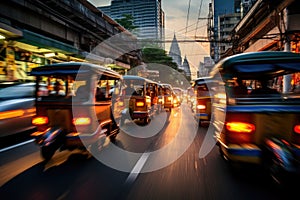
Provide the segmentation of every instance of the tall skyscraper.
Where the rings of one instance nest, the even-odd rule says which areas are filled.
[[[219,35],[219,16],[236,13],[236,12],[240,12],[240,4],[241,0],[212,0],[212,3],[210,4],[209,11],[209,17],[211,21],[208,24],[212,27],[208,27],[209,38],[213,39],[216,41],[220,40]],[[219,59],[219,48],[218,43],[211,43],[210,46],[211,57],[215,60],[213,61],[218,61]]]
[[[133,33],[137,35],[138,39],[145,39],[164,40],[165,19],[161,4],[161,0],[112,0],[110,6],[97,7],[106,14],[110,16],[114,20],[118,19],[123,18],[124,14],[128,14],[132,15],[134,20],[133,25],[137,26],[137,30]],[[164,43],[157,43],[161,45]]]

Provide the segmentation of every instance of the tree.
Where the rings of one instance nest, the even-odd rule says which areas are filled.
[[[180,69],[178,69],[178,67],[176,63],[172,61],[172,58],[167,55],[165,50],[159,48],[151,47],[146,47],[142,49],[142,60],[146,63],[148,71],[149,70],[158,70],[159,72],[159,78],[155,81],[160,81],[164,83],[169,83],[177,87],[183,86],[188,87],[189,83],[188,79],[185,77],[185,73]]]
[[[114,20],[117,22],[121,25],[126,29],[129,31],[133,31],[135,29],[139,27],[137,26],[135,26],[134,23],[134,19],[132,15],[130,14],[124,14],[123,13],[122,18]]]
[[[168,66],[176,70],[178,70],[178,67],[176,63],[172,61],[172,58],[166,55],[166,51],[162,49],[158,48],[147,47],[142,49],[142,58],[145,63],[155,63]],[[160,69],[155,69],[158,70]]]

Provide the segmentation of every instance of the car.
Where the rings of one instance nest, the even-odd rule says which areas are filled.
[[[1,87],[0,92],[0,128],[1,130],[0,137],[3,137],[23,132],[28,130],[32,130],[36,127],[32,125],[31,120],[35,113],[35,98],[34,94],[35,88],[35,83],[11,83],[7,84],[0,84],[6,87]]]

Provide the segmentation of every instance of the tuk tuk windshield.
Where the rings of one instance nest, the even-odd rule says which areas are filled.
[[[228,95],[234,97],[241,97],[245,96],[250,97],[257,97],[261,96],[262,97],[266,96],[271,97],[271,96],[276,97],[276,96],[281,97],[282,94],[294,95],[295,94],[300,94],[300,80],[295,77],[300,77],[300,73],[296,73],[294,74],[290,74],[290,78],[291,77],[287,91],[284,91],[283,86],[284,88],[284,76],[262,77],[245,78],[241,77],[234,77],[231,79],[227,79],[225,83],[225,88]]]
[[[47,76],[39,76],[38,79],[38,83],[37,96],[39,100],[50,100],[67,99],[71,100],[72,99],[67,97],[71,97],[82,96],[80,97],[88,96],[88,93],[90,89],[88,82],[89,78],[79,78],[74,75],[60,76],[62,75],[51,75]]]
[[[210,96],[208,88],[206,84],[204,83],[205,84],[200,84],[196,86],[197,90],[196,88],[197,93],[197,97],[203,97]]]

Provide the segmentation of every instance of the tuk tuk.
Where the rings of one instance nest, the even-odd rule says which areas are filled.
[[[210,90],[213,86],[214,80],[209,77],[203,77],[195,80],[192,86],[193,90],[194,90],[195,100],[193,103],[192,110],[194,114],[195,119],[198,121],[200,126],[205,123],[209,123],[211,119],[211,99]]]
[[[215,134],[221,155],[234,166],[238,163],[250,163],[261,164],[268,172],[273,181],[277,183],[282,183],[288,177],[299,173],[300,151],[300,94],[296,87],[300,82],[300,54],[289,52],[253,52],[235,55],[224,59],[217,64],[212,71],[211,75],[215,77],[222,75],[218,83],[219,87],[216,87],[214,93],[213,111],[215,130]]]
[[[142,121],[144,125],[148,124],[153,116],[158,112],[158,83],[143,77],[132,75],[124,75],[123,79],[125,86],[122,91],[122,101],[124,102],[121,123],[123,125],[126,119],[136,120]]]
[[[158,112],[157,112],[158,114],[164,111],[164,95],[163,86],[160,84],[157,85],[158,89],[158,104],[157,102],[158,108]]]
[[[37,131],[32,134],[41,150],[41,156],[46,160],[50,160],[57,150],[71,150],[76,149],[89,150],[93,151],[101,148],[101,140],[107,136],[113,141],[119,132],[119,122],[121,114],[121,110],[118,105],[120,88],[122,77],[116,72],[101,66],[87,63],[67,62],[69,63],[63,63],[48,65],[36,68],[31,71],[31,75],[36,77],[36,115],[32,120],[33,125],[37,126]],[[110,93],[113,86],[114,92]]]
[[[167,108],[170,113],[171,111],[174,106],[174,94],[173,89],[171,85],[166,83],[162,83],[159,85],[161,85],[163,89],[164,103],[164,107],[166,110]]]
[[[176,95],[177,102],[177,106],[180,106],[183,101],[184,97],[184,92],[182,88],[177,87],[173,87],[174,94]]]
[[[188,105],[191,109],[193,109],[194,99],[195,99],[194,94],[195,96],[194,91],[194,90],[192,86],[189,86],[186,90],[186,101]]]

